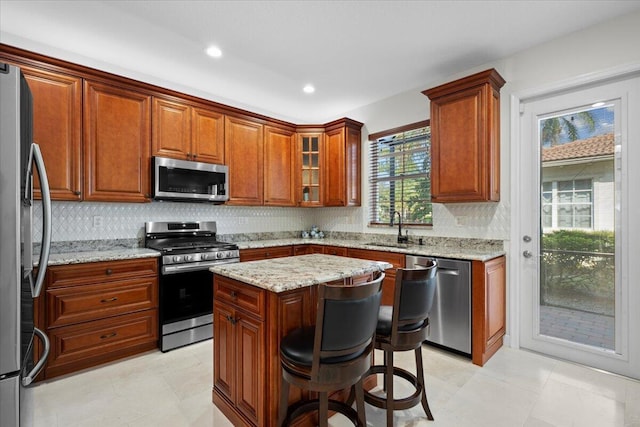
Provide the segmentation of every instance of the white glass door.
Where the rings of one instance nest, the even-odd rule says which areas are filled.
[[[522,103],[520,128],[521,154],[517,172],[522,186],[519,197],[521,215],[516,222],[520,231],[519,242],[520,341],[523,347],[636,378],[640,378],[640,324],[639,320],[640,294],[638,275],[639,236],[632,238],[633,231],[637,231],[640,177],[638,125],[638,107],[639,89],[638,78],[630,78],[537,98]]]

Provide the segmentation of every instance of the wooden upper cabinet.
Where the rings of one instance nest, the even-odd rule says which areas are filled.
[[[81,186],[81,136],[82,106],[82,83],[80,78],[21,66],[33,96],[33,134],[34,142],[40,146],[44,159],[52,200],[78,201],[82,199]],[[40,183],[37,176],[34,182],[35,197],[40,199]]]
[[[121,86],[117,87],[90,81],[84,81],[84,174],[85,200],[94,201],[148,202],[150,196],[151,96]]]
[[[295,163],[295,133],[292,131],[269,126],[265,126],[264,133],[264,205],[275,206],[295,206],[294,190],[295,184],[295,175],[293,167]]]
[[[153,97],[153,121],[152,144],[152,155],[157,156],[191,160],[191,109],[189,106],[160,98]]]
[[[495,69],[490,69],[450,83],[445,84],[422,92],[430,98],[431,124],[431,156],[432,160],[431,177],[431,200],[436,203],[499,201],[500,197],[500,96],[499,91],[505,82]]]
[[[321,165],[323,164],[324,130],[316,131],[305,130],[297,135],[296,150],[296,200],[298,205],[306,207],[317,207],[322,206],[323,188],[322,180],[323,172]]]
[[[249,120],[226,116],[225,121],[225,162],[229,167],[229,180],[228,184],[229,198],[227,205],[263,205],[263,184],[264,180],[263,167],[263,125]]]
[[[323,165],[324,187],[323,206],[359,206],[361,202],[361,172],[360,168],[361,144],[361,123],[345,118],[329,124],[325,133]]]
[[[224,164],[224,115],[215,111],[160,97],[153,97],[153,116],[152,155],[157,156],[219,164]]]
[[[193,159],[202,162],[218,164],[224,164],[225,160],[225,152],[224,154],[225,142],[224,125],[225,123],[223,114],[212,110],[196,107],[191,108],[191,138]]]

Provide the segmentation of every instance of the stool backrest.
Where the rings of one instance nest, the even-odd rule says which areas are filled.
[[[398,269],[396,277],[391,335],[391,344],[400,346],[403,342],[412,343],[417,340],[423,341],[426,337],[429,313],[433,304],[437,280],[437,265],[434,260],[430,260],[427,265],[409,269]]]
[[[355,359],[372,349],[381,297],[382,283],[385,276],[384,272],[378,272],[375,279],[369,282],[352,286],[324,284],[318,286],[318,310],[317,314],[311,375],[318,374],[324,364],[328,365],[345,362]]]

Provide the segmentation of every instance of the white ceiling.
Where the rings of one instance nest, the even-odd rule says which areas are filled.
[[[349,111],[408,90],[418,88],[460,72],[640,8],[640,0],[610,1],[236,1],[0,1],[0,42],[88,65],[296,123],[320,123],[344,116]],[[223,58],[215,59],[205,56],[204,51],[212,43],[223,49]],[[315,85],[317,91],[309,96],[301,88],[308,83]]]

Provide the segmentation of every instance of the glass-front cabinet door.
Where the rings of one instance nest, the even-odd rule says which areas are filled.
[[[301,133],[299,136],[299,150],[300,172],[298,192],[298,201],[301,206],[322,206],[321,193],[321,166],[322,162],[321,155],[321,150],[323,135],[322,133]]]

